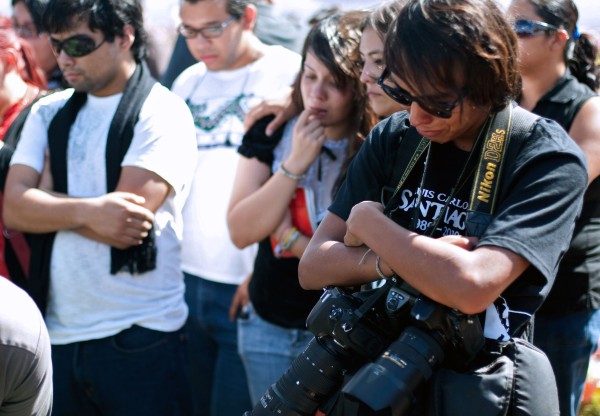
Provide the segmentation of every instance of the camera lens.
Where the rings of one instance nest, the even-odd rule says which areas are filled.
[[[319,404],[340,387],[342,380],[350,361],[348,354],[335,344],[331,337],[313,338],[303,353],[297,357],[284,375],[268,389],[254,408],[251,414],[255,416],[276,414],[282,416],[313,416]]]
[[[388,408],[393,409],[393,414],[404,414],[411,407],[416,390],[430,378],[434,368],[444,359],[444,350],[438,341],[425,331],[412,326],[405,329],[399,338],[389,346],[387,350],[375,361],[364,366],[355,374],[342,390],[344,394],[365,404],[375,411],[379,411]]]

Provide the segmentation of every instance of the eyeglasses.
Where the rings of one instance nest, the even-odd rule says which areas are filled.
[[[535,36],[542,33],[545,33],[561,29],[558,27],[544,22],[522,19],[521,19],[514,22],[513,28],[515,32],[519,38],[527,38]]]
[[[81,34],[79,34],[60,41],[54,38],[50,37],[51,46],[55,55],[59,55],[62,50],[69,56],[73,58],[77,58],[85,56],[93,52],[101,46],[105,42],[106,38],[105,38],[98,44],[96,44],[94,39],[89,36]]]
[[[199,34],[206,39],[211,39],[219,37],[223,34],[224,30],[229,24],[237,19],[237,16],[232,16],[219,25],[201,28],[194,28],[181,24],[178,27],[178,32],[185,38],[190,39],[194,38]]]
[[[28,24],[20,25],[13,21],[12,25],[13,29],[18,36],[24,39],[31,39],[36,37],[37,36],[37,32],[36,28],[32,24]]]
[[[385,83],[385,80],[389,77],[390,73],[389,69],[385,68],[383,72],[376,82],[388,96],[397,102],[404,106],[410,106],[413,102],[417,102],[422,109],[436,117],[448,119],[452,117],[452,112],[457,105],[461,102],[465,93],[463,90],[458,98],[453,103],[433,102],[426,102],[421,98],[414,97],[405,90],[398,86],[393,87]]]

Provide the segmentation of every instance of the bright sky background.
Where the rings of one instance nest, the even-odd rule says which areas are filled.
[[[151,29],[152,37],[163,46],[158,51],[159,67],[164,68],[169,57],[175,38],[175,28],[178,23],[178,16],[179,0],[142,0],[145,10],[147,27]],[[325,7],[337,6],[345,10],[365,8],[379,4],[379,0],[275,0],[276,5],[281,8],[284,13],[293,15],[299,21],[306,21],[317,11]],[[579,10],[579,25],[581,31],[593,31],[600,36],[600,0],[575,0]],[[10,0],[0,0],[0,14],[11,16]],[[511,0],[496,0],[504,7],[508,4]]]
[[[281,7],[292,10],[299,14],[305,15],[309,15],[314,11],[324,6],[339,5],[345,9],[366,7],[380,2],[374,0],[275,0]],[[157,22],[158,25],[171,23],[177,20],[177,16],[178,0],[142,0],[148,12],[148,21]],[[579,10],[581,27],[587,29],[600,29],[600,0],[575,0]],[[0,0],[0,14],[10,15],[10,0]],[[503,5],[507,4],[509,0],[497,0]]]

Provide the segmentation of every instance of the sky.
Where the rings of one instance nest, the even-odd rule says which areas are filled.
[[[315,11],[322,7],[337,5],[343,9],[362,8],[380,3],[374,0],[276,0],[276,3],[283,8],[291,11],[302,17],[309,16]],[[179,0],[143,0],[144,5],[147,9],[148,13],[147,21],[153,23],[158,26],[169,25],[176,25],[177,17],[177,11]],[[600,30],[600,13],[599,0],[575,0],[579,10],[580,18],[580,25],[582,29],[589,29]],[[10,0],[0,0],[0,13],[6,15],[10,15]],[[509,0],[497,0],[503,5],[508,4]]]
[[[146,24],[151,30],[154,39],[164,47],[159,48],[157,58],[160,68],[164,69],[174,43],[176,33],[175,29],[178,23],[178,16],[179,0],[142,0],[146,13]],[[275,0],[275,4],[286,14],[290,14],[299,21],[306,21],[317,11],[325,7],[337,6],[345,10],[367,8],[379,4],[379,0]],[[579,23],[580,31],[591,31],[600,36],[600,13],[599,0],[574,0],[579,10]],[[11,16],[10,0],[0,0],[0,14]],[[497,0],[503,8],[507,6],[510,0]]]

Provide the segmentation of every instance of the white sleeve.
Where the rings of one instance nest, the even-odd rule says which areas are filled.
[[[134,129],[134,137],[129,149],[123,161],[121,166],[136,166],[154,172],[162,178],[178,193],[188,187],[194,172],[197,159],[197,149],[195,127],[190,111],[182,99],[169,91],[162,85],[156,84],[148,97],[141,110],[139,120]]]
[[[11,159],[10,165],[20,164],[28,166],[41,173],[43,168],[45,152],[48,146],[48,135],[47,133],[50,123],[58,111],[66,102],[73,92],[73,89],[67,90],[55,93],[41,99],[33,105],[32,109],[23,127],[17,147]]]

